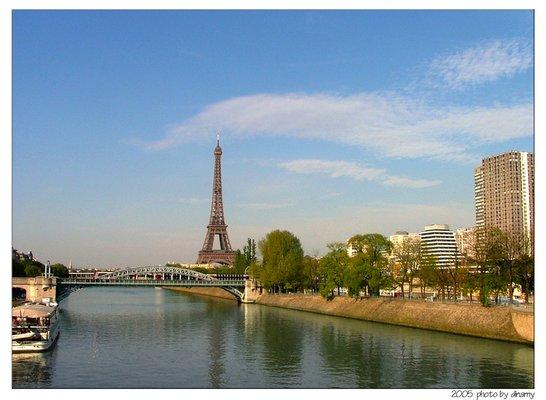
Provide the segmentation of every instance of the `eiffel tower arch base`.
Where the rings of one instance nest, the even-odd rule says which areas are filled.
[[[235,258],[235,251],[211,250],[212,251],[205,250],[201,250],[203,251],[199,251],[197,263],[201,264],[216,263],[224,264],[229,265],[233,265]]]

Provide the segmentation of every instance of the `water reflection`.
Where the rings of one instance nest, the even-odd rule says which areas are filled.
[[[375,387],[379,384],[380,374],[382,367],[383,359],[376,350],[373,336],[363,337],[354,332],[341,331],[336,327],[332,325],[322,326],[320,338],[320,352],[322,359],[322,367],[329,371],[330,375],[338,379],[330,382],[330,387],[344,387],[348,386],[357,387]],[[392,363],[395,360],[385,360]],[[342,366],[340,369],[335,366]]]
[[[12,354],[12,376],[13,388],[39,388],[50,387],[52,379],[52,359],[54,356],[54,352],[47,353]]]
[[[261,360],[269,381],[277,387],[290,387],[296,385],[301,381],[302,355],[303,348],[302,343],[302,329],[297,319],[290,318],[278,313],[268,313],[266,309],[260,306],[260,324],[262,327],[259,338],[262,349],[262,355]]]
[[[208,299],[206,310],[208,316],[207,321],[211,321],[208,325],[208,353],[210,357],[209,371],[210,387],[215,388],[222,388],[226,384],[223,376],[225,372],[224,361],[223,359],[226,351],[225,346],[226,326],[226,320],[223,314],[227,311],[232,308],[233,304],[226,304],[221,300],[218,305],[213,303]]]
[[[317,379],[312,381],[311,387],[410,388],[497,387],[533,388],[533,349],[528,346],[484,339],[480,339],[431,331],[353,320],[258,306],[254,306],[248,317],[257,319],[270,333],[264,337],[263,345],[270,372],[283,371],[282,364],[291,365],[293,374],[301,372],[303,362],[301,353],[303,336],[310,341],[305,357],[312,357],[312,352],[318,353],[320,366],[317,370]],[[286,336],[298,344],[296,349],[277,345]],[[289,354],[299,355],[290,359]],[[319,338],[316,342],[309,338]],[[263,318],[262,312],[268,316]]]
[[[533,349],[527,346],[333,317],[255,305],[238,305],[234,302],[186,295],[167,290],[145,289],[94,288],[82,290],[70,295],[61,305],[62,332],[56,347],[52,352],[39,355],[13,355],[13,387],[92,388],[255,388],[261,387],[356,388],[425,388],[429,387],[528,388],[533,386]]]

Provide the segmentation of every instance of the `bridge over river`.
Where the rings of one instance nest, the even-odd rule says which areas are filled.
[[[82,277],[72,276],[68,278],[50,278],[49,286],[56,286],[56,300],[60,301],[74,291],[82,288],[96,286],[114,286],[137,287],[149,286],[160,287],[215,287],[223,289],[233,295],[239,301],[245,303],[253,303],[251,292],[256,291],[247,275],[219,275],[207,274],[184,268],[167,266],[145,266],[118,270],[94,277]]]

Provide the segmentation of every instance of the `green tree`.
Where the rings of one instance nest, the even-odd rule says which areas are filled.
[[[489,268],[489,273],[485,277],[486,285],[490,291],[493,295],[496,303],[498,303],[500,295],[507,294],[509,285],[508,282],[509,279],[507,271],[503,262],[499,262]]]
[[[450,283],[451,279],[450,268],[446,267],[440,267],[436,266],[433,271],[434,276],[434,280],[437,289],[440,293],[443,302],[446,298],[446,290],[449,294],[451,288]]]
[[[342,243],[331,243],[327,245],[329,251],[326,255],[321,258],[319,262],[319,269],[321,278],[320,289],[321,296],[331,300],[334,296],[334,291],[337,287],[337,294],[340,295],[340,289],[343,285],[347,267],[349,263],[349,259],[345,245]]]
[[[245,260],[242,251],[238,249],[235,252],[235,256],[233,265],[234,269],[237,273],[243,273],[246,267],[246,265]]]
[[[275,293],[279,291],[283,292],[287,289],[297,291],[302,285],[302,280],[303,250],[299,239],[291,233],[287,231],[276,230],[267,234],[265,238],[260,241],[258,245],[262,256],[262,267],[260,271],[260,279],[264,287],[272,289]]]
[[[457,250],[453,254],[453,266],[447,269],[449,281],[450,288],[452,288],[452,295],[453,300],[458,301],[458,296],[461,294],[462,290],[461,286],[468,275],[466,269],[466,260],[464,259],[464,255],[460,254]]]
[[[354,297],[360,296],[360,292],[369,285],[371,274],[370,266],[363,253],[357,253],[356,255],[350,258],[346,270],[345,268],[344,285],[347,289],[349,296]]]
[[[427,287],[435,287],[437,275],[436,274],[437,265],[437,261],[435,257],[427,253],[423,253],[421,259],[420,267],[417,276],[418,274],[421,290],[421,296],[425,298],[425,291]]]
[[[311,289],[313,293],[318,291],[320,280],[320,264],[318,259],[309,255],[305,255],[303,259],[303,278],[302,285],[307,289]]]
[[[356,253],[364,253],[371,263],[374,264],[385,260],[392,250],[392,244],[385,236],[375,233],[370,234],[364,234],[352,236],[347,243],[356,251]]]
[[[257,260],[256,253],[256,242],[252,239],[248,238],[247,242],[242,251],[237,249],[235,256],[234,264],[234,268],[236,273],[245,273],[252,263]]]
[[[256,251],[256,244],[254,239],[249,238],[247,239],[247,243],[244,247],[243,250],[243,254],[247,264],[249,265],[257,260]]]
[[[25,267],[25,275],[28,277],[34,277],[42,275],[43,271],[39,266],[33,263],[28,263]]]
[[[261,272],[262,266],[260,262],[259,261],[255,261],[253,262],[252,262],[247,272],[248,272],[249,276],[253,279],[261,282]]]
[[[463,296],[469,297],[470,303],[472,303],[473,299],[473,293],[478,290],[479,286],[479,281],[475,273],[468,268],[463,268],[462,275],[463,273],[461,288]]]
[[[19,260],[14,258],[13,260],[12,258],[12,276],[15,277],[24,277],[26,276],[25,269],[26,265]]]
[[[531,259],[532,247],[529,239],[525,234],[521,234],[502,232],[499,239],[501,250],[500,262],[503,274],[506,276],[507,288],[510,301],[512,302],[514,293],[514,285],[519,283],[523,291],[523,285],[528,285],[528,282],[521,280],[522,276],[520,274],[522,270],[521,267],[527,261]],[[527,260],[522,263],[522,260]]]
[[[56,264],[51,265],[51,270],[54,276],[62,278],[66,278],[69,277],[69,272],[67,267],[62,264],[58,263],[54,263]]]
[[[499,277],[496,277],[499,271],[498,267],[503,257],[503,233],[498,227],[481,227],[476,229],[475,240],[472,250],[473,257],[471,261],[477,266],[478,272],[478,281],[480,293],[479,297],[481,303],[485,306],[489,306],[491,292],[495,290],[498,286]]]
[[[389,267],[388,258],[392,250],[392,244],[385,236],[375,233],[369,234],[355,235],[349,239],[348,244],[356,251],[356,255],[351,262],[354,267],[349,270],[349,276],[351,287],[351,293],[357,295],[364,287],[370,295],[379,295],[381,289],[388,288],[392,288],[393,282],[393,276]]]
[[[529,255],[523,255],[517,259],[515,266],[515,282],[520,285],[522,293],[524,296],[525,302],[528,303],[529,301],[529,296],[534,290],[534,258]]]

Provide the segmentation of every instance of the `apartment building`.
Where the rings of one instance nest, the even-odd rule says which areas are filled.
[[[532,153],[512,151],[483,159],[482,164],[475,169],[475,193],[476,227],[490,226],[499,228],[512,235],[519,235],[527,237],[533,244],[534,238],[534,157]]]

